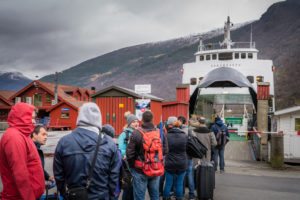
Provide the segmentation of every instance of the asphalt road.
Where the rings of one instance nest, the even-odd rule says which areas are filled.
[[[280,177],[260,176],[247,175],[233,174],[228,174],[217,174],[216,179],[215,200],[232,200],[236,199],[249,200],[269,200],[286,200],[284,199],[293,200],[300,200],[300,192],[299,188],[300,182],[300,175],[296,178],[284,178]]]

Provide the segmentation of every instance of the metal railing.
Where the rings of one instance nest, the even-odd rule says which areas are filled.
[[[9,126],[7,122],[0,122],[0,131],[5,131]]]
[[[227,47],[225,46],[221,46],[220,43],[208,43],[210,44],[206,44],[201,47],[202,46],[198,46],[198,51],[201,51],[202,48],[202,51],[213,50],[223,49],[227,49]],[[233,42],[233,45],[231,45],[231,48],[255,48],[255,42]]]

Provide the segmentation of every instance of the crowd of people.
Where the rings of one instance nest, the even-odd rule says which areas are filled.
[[[80,109],[77,121],[77,128],[67,135],[61,138],[56,147],[53,160],[53,177],[44,168],[44,155],[40,147],[46,143],[47,137],[47,129],[42,126],[35,126],[36,110],[33,106],[25,103],[18,103],[12,107],[8,117],[9,127],[2,136],[0,143],[0,170],[3,189],[0,194],[0,199],[4,200],[15,199],[35,200],[40,198],[45,190],[45,180],[55,182],[59,193],[66,199],[83,199],[83,194],[88,199],[130,199],[140,200],[145,199],[147,189],[151,200],[159,200],[161,195],[164,199],[170,199],[172,192],[178,200],[183,198],[184,180],[187,176],[189,191],[189,199],[195,199],[194,168],[202,162],[214,162],[215,171],[220,167],[220,173],[224,172],[225,163],[224,158],[225,145],[228,141],[229,135],[227,127],[219,117],[215,117],[215,123],[210,130],[206,125],[206,119],[202,117],[191,117],[188,122],[184,116],[170,116],[165,124],[161,124],[156,127],[153,123],[153,113],[149,111],[144,111],[141,123],[134,114],[126,113],[126,123],[122,132],[116,140],[114,127],[107,124],[102,126],[101,112],[95,103],[85,103]],[[186,151],[189,137],[197,137],[207,149],[206,156],[200,159],[189,156]],[[220,136],[221,131],[225,133],[225,137]],[[123,190],[122,197],[119,196]]]

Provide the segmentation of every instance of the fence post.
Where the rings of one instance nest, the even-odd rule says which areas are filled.
[[[260,131],[264,132],[268,131],[268,107],[269,93],[269,89],[270,83],[266,82],[258,82],[257,85],[257,101],[258,99],[257,106],[257,125],[258,131]],[[262,133],[261,136],[260,152],[260,156],[261,160],[267,160],[268,156],[268,150],[267,146],[268,140],[268,136],[266,133]]]
[[[279,134],[272,134],[271,137],[271,166],[274,168],[282,168],[284,165],[284,158],[283,141],[283,135]]]

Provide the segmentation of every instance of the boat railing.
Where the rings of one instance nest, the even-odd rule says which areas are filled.
[[[198,46],[198,51],[217,50],[220,49],[227,49],[226,45],[221,46],[221,44],[219,43],[210,43],[200,46]],[[255,42],[233,42],[231,46],[232,49],[239,48],[255,48]]]

